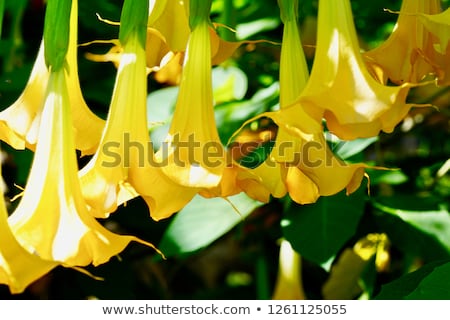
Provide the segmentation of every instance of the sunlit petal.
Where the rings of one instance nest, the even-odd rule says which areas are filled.
[[[441,11],[439,0],[403,0],[396,26],[389,38],[378,47],[364,54],[371,71],[375,75],[384,83],[389,80],[395,83],[400,84],[407,82],[414,83],[418,83],[427,75],[436,71],[429,62],[429,57],[433,57],[435,50],[434,45],[438,39],[428,32],[420,22],[417,14],[421,13],[434,15]]]
[[[50,74],[41,122],[46,124],[40,127],[35,156],[23,196],[17,208],[9,218],[9,222],[14,233],[20,243],[29,251],[46,260],[58,261],[67,266],[84,266],[90,264],[97,265],[107,262],[111,257],[120,253],[132,240],[151,245],[135,237],[116,235],[105,228],[92,217],[82,196],[77,175],[77,166],[72,131],[68,89],[63,68]]]
[[[9,107],[0,113],[0,139],[5,141],[16,149],[23,149],[26,147],[34,150],[37,140],[37,136],[40,125],[40,117],[44,100],[49,74],[45,64],[44,55],[44,46],[42,41],[39,52],[26,87],[19,98]],[[73,126],[75,131],[75,144],[77,149],[81,150],[82,154],[90,154],[94,153],[99,142],[104,123],[104,121],[91,112],[87,106],[83,98],[80,87],[78,75],[77,56],[77,1],[72,1],[72,8],[69,46],[67,56],[67,83],[69,90],[69,97],[72,109]]]

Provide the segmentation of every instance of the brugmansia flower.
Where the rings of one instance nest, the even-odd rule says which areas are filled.
[[[38,256],[25,250],[16,239],[9,226],[8,220],[8,216],[3,196],[3,192],[0,192],[0,279],[0,283],[8,285],[12,294],[22,293],[27,286],[46,274],[58,265],[58,262],[44,260]]]
[[[435,46],[440,41],[425,29],[419,18],[418,14],[424,14],[433,15],[441,12],[440,4],[440,0],[403,0],[397,23],[395,29],[387,40],[380,46],[364,54],[367,60],[368,66],[372,69],[374,74],[384,83],[389,80],[397,84],[401,84],[406,82],[417,83],[429,74],[434,73],[436,70],[433,61],[436,55]]]
[[[117,198],[120,191],[124,192],[128,191],[126,185],[129,171],[138,166],[143,166],[147,156],[151,152],[148,137],[145,100],[147,91],[144,48],[140,45],[136,35],[130,37],[124,48],[121,58],[107,120],[99,148],[87,165],[81,169],[79,174],[81,181],[83,195],[89,205],[100,214],[112,212],[116,210],[119,200]],[[131,149],[130,142],[138,146]],[[127,141],[125,146],[125,138]]]
[[[111,232],[104,227],[92,217],[82,196],[78,179],[76,157],[73,139],[70,102],[65,76],[65,72],[62,68],[57,71],[51,71],[48,83],[48,87],[41,117],[42,125],[39,130],[35,155],[23,196],[17,208],[9,218],[9,223],[14,234],[23,247],[38,257],[46,260],[57,261],[66,266],[85,266],[89,264],[97,265],[107,262],[111,257],[120,253],[133,240],[150,246],[152,245],[135,237],[118,235]]]
[[[165,217],[179,210],[191,200],[195,193],[185,190],[171,181],[162,173],[155,160],[147,126],[146,104],[147,90],[145,47],[145,37],[142,41],[142,32],[145,36],[145,24],[136,23],[139,29],[131,31],[127,37],[122,37],[121,41],[124,50],[122,54],[114,88],[108,116],[99,148],[91,160],[79,173],[81,181],[83,195],[92,210],[92,214],[98,217],[105,217],[116,210],[118,205],[130,199],[140,195],[147,203],[154,219]],[[124,6],[123,13],[131,8]],[[140,1],[140,6],[147,1]],[[126,28],[124,23],[121,28]],[[146,21],[147,16],[144,11]]]
[[[280,64],[280,109],[284,109],[296,100],[307,82],[308,76],[308,70],[299,35],[297,21],[296,11],[298,1],[284,1],[282,0],[278,2],[281,10],[281,15],[284,25]],[[288,169],[286,163],[279,163],[275,161],[274,156],[275,152],[274,150],[261,165],[253,169],[253,172],[261,177],[263,183],[274,197],[279,198],[283,197],[287,192],[289,187],[292,191],[291,196],[299,203],[314,202],[317,198],[317,188],[312,181],[301,172],[294,167]],[[286,151],[291,153],[299,147],[298,143],[301,144],[299,139],[292,140],[289,134],[281,127],[279,127],[274,147],[275,150],[283,143],[287,141],[293,142]],[[307,130],[312,132],[321,131],[321,126],[304,113],[302,118],[311,120],[307,123],[312,125]],[[301,184],[300,188],[294,187],[293,182]],[[300,118],[302,114],[297,114],[294,116]],[[293,156],[286,157],[293,161]],[[299,128],[306,129],[302,124]],[[310,190],[313,190],[313,195],[311,196]],[[295,192],[302,193],[296,195]],[[286,173],[291,170],[290,174]]]
[[[45,64],[44,53],[44,45],[42,41],[39,52],[26,87],[20,97],[9,107],[0,113],[0,139],[6,142],[16,149],[23,149],[26,147],[34,150],[37,140],[43,103],[49,76],[49,72]],[[68,67],[66,73],[70,104],[72,108],[73,125],[75,132],[75,144],[77,149],[81,150],[82,154],[90,154],[94,153],[98,145],[103,127],[104,121],[91,112],[87,106],[83,98],[80,87],[78,75],[77,56],[77,1],[73,0],[70,21],[70,25],[69,46],[67,54],[67,61]]]
[[[168,0],[150,0],[149,7],[148,26],[152,29],[159,30],[169,49],[174,52],[184,51],[186,47],[190,32],[189,23],[189,0],[178,1]]]
[[[298,31],[296,12],[297,1],[287,0],[280,0],[279,3],[284,26],[280,65],[280,111],[261,115],[272,118],[279,127],[273,150],[262,164],[251,171],[261,177],[263,183],[270,191],[273,196],[279,198],[284,196],[287,192],[294,201],[301,204],[314,203],[321,196],[333,195],[345,188],[348,194],[354,192],[359,186],[363,177],[365,164],[347,164],[333,155],[325,140],[322,125],[303,110],[302,105],[298,103],[293,105],[298,99],[308,80],[308,70]],[[331,182],[329,176],[335,177]]]
[[[244,189],[249,190],[249,194],[258,199],[268,200],[268,191],[256,182],[260,179],[235,163],[229,162],[227,153],[220,140],[215,123],[213,104],[211,69],[211,50],[209,24],[209,16],[202,16],[195,24],[192,29],[184,62],[183,72],[177,102],[168,135],[162,147],[156,154],[157,160],[163,164],[161,168],[165,175],[178,184],[195,191],[206,197],[213,197],[217,196],[226,197],[240,192]]]
[[[213,104],[211,70],[211,52],[208,25],[206,20],[194,28],[189,39],[178,97],[169,132],[165,142],[156,155],[161,162],[165,161],[169,164],[162,167],[163,172],[174,181],[182,185],[198,188],[206,188],[218,186],[226,165],[225,158],[225,151],[222,146],[215,124]],[[216,159],[210,159],[204,151],[209,151],[208,147],[217,154]],[[214,160],[214,165],[208,163]]]
[[[274,300],[302,300],[306,299],[302,284],[301,271],[301,258],[299,254],[294,251],[290,243],[286,240],[282,238],[279,254],[279,262],[278,273],[274,291],[272,298]]]
[[[381,130],[390,133],[394,128],[406,115],[412,106],[405,103],[410,86],[406,84],[397,87],[385,86],[374,79],[366,68],[359,50],[356,31],[354,27],[350,3],[348,0],[337,1],[331,0],[320,0],[318,18],[318,33],[316,53],[309,81],[300,98],[301,105],[312,116],[318,120],[325,116],[329,130],[343,140],[376,136]],[[392,54],[386,54],[387,58]]]

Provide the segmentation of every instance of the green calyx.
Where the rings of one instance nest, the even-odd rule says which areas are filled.
[[[54,71],[56,71],[63,68],[69,44],[70,16],[72,4],[72,0],[48,0],[45,14],[44,35],[44,52],[46,65]]]
[[[212,3],[212,0],[190,0],[189,5],[190,5],[189,10],[189,24],[192,31],[199,23],[205,22],[209,23],[210,12]]]
[[[121,20],[119,35],[119,39],[122,45],[125,45],[129,38],[132,33],[137,33],[138,40],[144,49],[145,48],[147,31],[148,9],[149,4],[148,0],[125,0],[123,6],[121,16]]]
[[[278,4],[280,9],[280,16],[283,23],[286,23],[286,21],[290,21],[295,20],[297,19],[298,5],[298,0],[278,0]]]

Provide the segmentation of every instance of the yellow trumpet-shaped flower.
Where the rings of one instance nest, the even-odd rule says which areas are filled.
[[[0,201],[0,283],[8,285],[12,294],[16,294],[21,293],[25,290],[27,286],[46,274],[58,265],[58,262],[44,260],[37,256],[25,250],[16,239],[9,226],[8,220],[8,216],[3,196],[3,192],[1,192]]]
[[[419,14],[419,18],[425,29],[437,37],[437,43],[432,47],[436,50],[431,52],[432,56],[427,56],[428,60],[433,66],[438,78],[438,85],[450,85],[450,62],[449,64],[450,56],[450,8],[441,13],[440,14]]]
[[[299,254],[294,251],[290,243],[286,240],[282,238],[279,255],[279,263],[278,274],[272,299],[275,300],[304,300],[306,297],[303,288],[301,274],[301,258]]]
[[[394,128],[406,115],[412,106],[405,103],[410,86],[406,84],[397,87],[385,86],[374,79],[366,68],[359,50],[356,32],[353,21],[350,3],[348,0],[337,1],[329,0],[320,0],[319,4],[317,45],[315,57],[309,81],[300,98],[302,106],[312,116],[318,120],[325,116],[329,130],[342,139],[347,140],[358,138],[377,136],[380,130],[390,133]]]
[[[358,188],[363,177],[365,164],[347,164],[335,157],[325,141],[322,124],[305,112],[300,103],[292,104],[297,101],[308,80],[308,70],[299,35],[296,14],[297,1],[287,0],[279,0],[284,27],[280,65],[280,111],[262,114],[271,118],[279,125],[278,132],[273,149],[266,160],[251,172],[261,177],[262,183],[274,197],[279,198],[284,196],[287,192],[294,201],[301,204],[314,203],[321,196],[333,195],[345,188],[349,194]],[[329,180],[330,175],[336,178]]]
[[[149,3],[149,12],[147,28],[147,46],[146,51],[148,72],[153,72],[156,80],[161,83],[165,83],[171,85],[178,85],[181,80],[181,75],[184,56],[185,51],[190,34],[189,17],[189,0],[178,1],[174,0],[151,0]],[[247,41],[226,41],[219,37],[214,27],[210,26],[211,54],[211,60],[213,65],[218,65],[230,57],[238,47],[245,43],[255,43],[262,42],[265,40]],[[114,45],[106,54],[87,54],[88,59],[101,62],[111,61],[118,66],[123,49],[117,41],[111,40]]]
[[[159,31],[162,35],[171,51],[175,52],[184,51],[186,47],[190,32],[189,23],[189,0],[175,1],[177,0],[160,0],[156,1],[152,0],[149,3],[149,11],[148,26]]]
[[[0,139],[6,142],[16,149],[23,149],[26,147],[34,150],[37,140],[43,103],[49,76],[49,72],[45,64],[44,53],[44,45],[42,41],[39,52],[26,87],[19,98],[10,106],[0,113]],[[66,73],[70,104],[72,108],[73,125],[75,132],[75,144],[77,149],[81,150],[82,154],[90,154],[94,153],[98,145],[103,127],[104,121],[91,112],[87,106],[83,98],[80,87],[78,75],[77,56],[77,15],[78,11],[77,1],[73,0],[70,21],[70,25],[69,46],[67,54],[67,61],[68,67]]]
[[[193,30],[189,40],[178,98],[168,136],[163,146],[156,154],[158,160],[168,162],[162,168],[163,172],[174,181],[182,185],[197,188],[206,188],[218,186],[226,165],[225,156],[225,151],[222,146],[215,124],[213,104],[211,72],[211,54],[208,24],[206,21],[199,24]]]
[[[205,19],[200,22],[194,27],[190,36],[186,53],[178,98],[168,135],[162,146],[155,156],[164,174],[174,182],[206,197],[226,197],[247,190],[249,195],[259,200],[268,201],[268,191],[257,182],[261,179],[228,159],[228,155],[220,140],[215,123],[213,104],[211,72],[211,48],[209,22]]]
[[[35,155],[23,196],[17,208],[9,218],[9,223],[14,234],[23,247],[42,259],[56,261],[69,267],[76,266],[97,265],[107,262],[111,257],[120,253],[133,240],[150,246],[152,245],[135,237],[118,235],[111,232],[104,227],[92,217],[82,196],[77,173],[77,165],[73,137],[71,115],[70,100],[63,68],[57,71],[51,72],[42,115]]]
[[[296,100],[304,87],[308,79],[308,69],[301,43],[297,22],[297,1],[279,1],[279,5],[281,10],[281,15],[284,25],[280,64],[280,109],[284,110],[288,106]],[[261,177],[263,183],[274,197],[279,198],[283,197],[288,191],[292,191],[291,197],[296,199],[299,203],[308,203],[313,202],[318,198],[317,188],[311,180],[295,167],[288,168],[285,162],[280,163],[275,161],[274,156],[275,152],[274,150],[263,163],[251,171]],[[298,128],[307,132],[321,132],[321,126],[314,120],[304,113],[303,115],[299,113],[294,116],[297,118],[303,118],[305,121]],[[278,131],[274,146],[275,151],[282,144],[291,138],[284,128],[280,127]],[[287,150],[291,153],[297,147],[293,145]],[[297,189],[297,184],[293,182],[298,182],[301,186]],[[303,112],[300,108],[298,112]]]
[[[436,14],[430,14],[420,13],[419,18],[426,29],[438,37],[440,46],[437,51],[443,54],[447,52],[450,45],[450,8],[440,13]]]
[[[378,47],[363,54],[366,58],[368,66],[372,69],[373,74],[383,83],[389,80],[397,84],[401,84],[406,82],[417,83],[429,74],[435,72],[435,68],[431,62],[436,53],[435,48],[438,39],[429,32],[424,27],[420,22],[418,14],[426,14],[433,15],[441,12],[440,4],[440,0],[403,0],[396,26],[389,38],[382,44]]]
[[[84,198],[92,209],[92,213],[98,217],[105,217],[116,210],[118,205],[132,198],[141,195],[150,207],[151,214],[154,219],[160,219],[180,210],[196,193],[187,191],[176,185],[163,175],[155,160],[147,126],[146,103],[147,89],[145,57],[145,51],[138,39],[137,34],[133,33],[125,44],[118,71],[109,112],[105,128],[99,148],[87,165],[80,170],[79,174]]]

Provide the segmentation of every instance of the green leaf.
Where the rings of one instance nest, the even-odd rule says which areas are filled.
[[[191,253],[195,252],[207,246],[222,236],[243,220],[247,216],[256,208],[262,204],[250,198],[246,194],[242,193],[228,198],[232,205],[222,198],[216,198],[206,199],[200,196],[195,197],[192,201],[177,214],[163,236],[160,244],[158,247],[164,254],[167,257]],[[235,207],[240,212],[236,212]]]
[[[392,185],[399,185],[404,183],[408,181],[409,180],[408,176],[404,174],[401,170],[390,170],[386,171],[376,170],[371,170],[370,167],[367,171],[370,177],[370,181],[371,185],[376,185],[382,183],[384,183]]]
[[[240,69],[234,66],[229,66],[225,67],[219,66],[212,69],[212,80],[214,95],[214,99],[217,104],[228,102],[235,100],[239,100],[243,99],[247,91],[248,84],[248,80],[246,74]]]
[[[369,146],[378,140],[378,137],[356,139],[351,141],[345,141],[340,139],[327,131],[326,136],[327,141],[330,143],[330,147],[336,155],[345,160],[356,155],[364,150]]]
[[[434,238],[438,242],[450,253],[450,216],[448,211],[444,209],[433,211],[415,211],[403,210],[389,207],[377,202],[372,202],[374,207],[384,213],[392,215],[397,217],[419,231]]]
[[[261,32],[272,30],[277,28],[281,24],[280,18],[276,17],[267,17],[255,20],[250,22],[242,23],[237,25],[237,39],[246,39],[252,36]]]
[[[215,117],[221,141],[226,144],[235,131],[239,129],[245,121],[257,115],[270,109],[277,102],[279,95],[279,83],[275,83],[267,88],[262,89],[256,92],[253,97],[249,100],[227,103],[216,106],[215,111]]]
[[[447,300],[450,299],[450,288],[448,284],[450,283],[450,262],[446,261],[439,261],[428,264],[417,270],[411,273],[407,274],[392,282],[382,286],[380,293],[374,298],[380,300],[397,300],[401,299],[422,300],[430,299],[437,300],[443,299]]]
[[[365,188],[363,185],[359,190],[348,196],[343,191],[333,196],[321,197],[316,203],[307,205],[299,205],[293,203],[285,215],[282,221],[283,232],[286,239],[290,241],[294,249],[300,253],[303,257],[318,264],[323,264],[336,255],[345,243],[354,235],[359,222],[364,212],[365,200]]]

